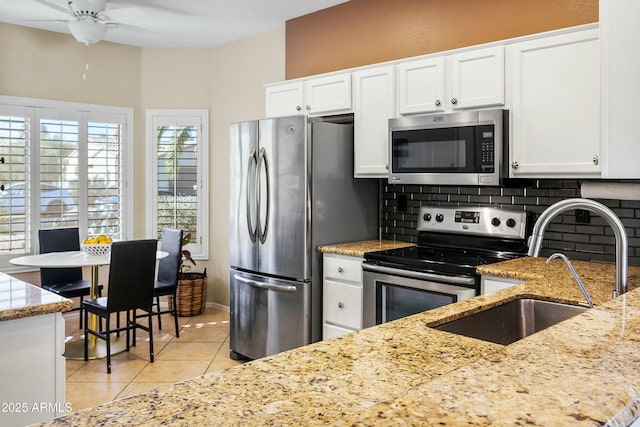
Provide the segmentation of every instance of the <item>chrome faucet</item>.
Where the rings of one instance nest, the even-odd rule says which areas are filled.
[[[574,199],[567,199],[556,203],[548,207],[539,217],[534,226],[531,237],[529,239],[529,248],[528,255],[534,257],[538,257],[541,249],[545,229],[552,219],[558,215],[569,210],[578,209],[583,209],[600,215],[608,224],[613,230],[615,238],[616,246],[615,258],[616,262],[616,276],[615,289],[612,294],[614,298],[626,292],[627,288],[628,256],[627,235],[623,224],[613,211],[600,203],[590,199],[584,199],[576,198]]]
[[[568,267],[578,285],[587,301],[589,308],[593,308],[593,303],[588,292],[583,284],[569,260],[564,254],[560,253],[554,253],[545,261],[548,266],[552,260],[556,258],[562,259]]]

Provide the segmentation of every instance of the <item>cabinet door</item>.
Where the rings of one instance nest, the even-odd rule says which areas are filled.
[[[270,85],[265,88],[265,117],[269,118],[290,116],[297,114],[303,114],[303,98],[304,94],[302,80],[297,82],[285,83]]]
[[[512,120],[511,159],[510,177],[568,178],[597,177],[600,173],[599,157],[600,151],[600,79],[598,30],[586,30],[518,43],[511,46],[511,61],[513,77],[513,96],[510,114]]]
[[[479,49],[452,55],[448,57],[450,68],[450,88],[448,100],[452,109],[461,109],[490,106],[505,105],[505,87],[504,46]]]
[[[352,96],[351,73],[343,74],[305,80],[304,85],[304,92],[305,110],[308,115],[317,115],[343,113],[347,113],[352,111]]]
[[[395,117],[395,91],[394,70],[393,66],[384,66],[375,68],[354,72],[354,177],[367,177],[384,178],[388,176],[388,119]]]
[[[523,283],[523,281],[514,279],[503,278],[491,276],[487,276],[483,275],[481,278],[481,293],[482,295],[495,292],[503,289]]]
[[[412,61],[396,65],[397,81],[398,110],[399,114],[408,114],[437,112],[444,111],[445,89],[445,64],[444,57],[437,57],[428,59]]]
[[[603,178],[617,178],[640,179],[640,168],[637,163],[640,158],[640,144],[638,140],[637,115],[640,93],[640,51],[637,46],[640,35],[640,2],[631,0],[624,1],[614,0],[599,0],[600,15],[600,27],[602,55],[602,131]]]

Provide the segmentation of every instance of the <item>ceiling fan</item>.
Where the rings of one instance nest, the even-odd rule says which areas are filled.
[[[50,21],[66,22],[68,29],[77,41],[87,45],[95,43],[102,40],[107,31],[114,29],[123,27],[148,33],[152,33],[145,29],[127,24],[123,21],[131,21],[145,13],[137,7],[113,8],[107,9],[108,0],[67,0],[67,8],[48,0],[34,0],[37,2],[69,16],[71,18],[66,20],[56,19],[47,20]]]

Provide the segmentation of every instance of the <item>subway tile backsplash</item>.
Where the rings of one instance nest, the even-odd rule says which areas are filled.
[[[387,239],[414,242],[418,242],[416,229],[418,210],[421,205],[464,206],[483,206],[490,205],[531,212],[534,219],[551,204],[564,199],[580,197],[580,188],[581,180],[541,180],[509,180],[504,187],[404,185],[394,185],[381,181],[380,202],[381,237]],[[541,255],[546,256],[554,252],[561,251],[571,259],[613,262],[615,257],[615,241],[613,232],[603,219],[595,214],[590,214],[587,222],[577,220],[575,212],[571,211],[554,219],[546,230]],[[625,226],[629,245],[629,265],[640,265],[640,201],[631,201],[608,199],[595,199],[613,210],[618,215]]]

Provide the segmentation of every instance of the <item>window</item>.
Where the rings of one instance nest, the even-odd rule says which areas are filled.
[[[160,239],[162,228],[167,227],[182,229],[191,235],[190,243],[187,248],[195,259],[206,259],[208,255],[208,194],[207,187],[208,177],[207,173],[208,159],[208,110],[146,110],[146,134],[149,150],[148,164],[151,171],[150,178],[147,184],[147,201],[148,211],[153,213],[152,219],[148,224],[147,235]]]
[[[132,173],[124,168],[124,157],[132,154],[132,147],[125,142],[132,140],[127,124],[132,120],[132,109],[9,97],[0,97],[0,156],[4,161],[0,160],[0,267],[9,267],[8,260],[18,255],[37,252],[38,242],[37,229],[79,226],[81,236],[107,234],[117,239],[127,238],[131,212],[128,207],[127,178]]]

